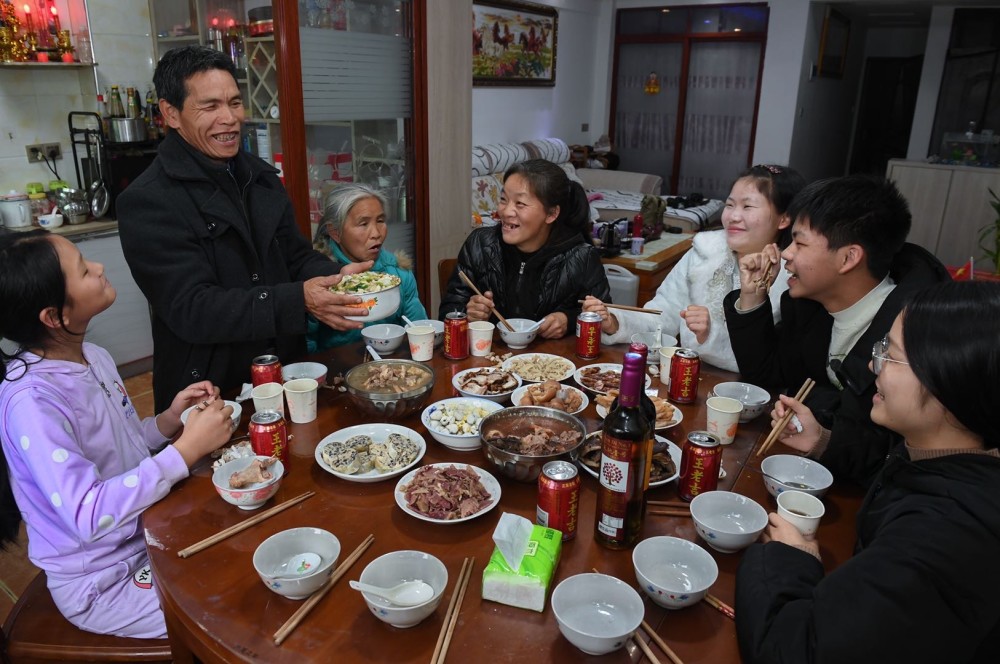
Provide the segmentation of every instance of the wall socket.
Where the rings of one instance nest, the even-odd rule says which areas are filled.
[[[38,163],[43,162],[43,155],[51,159],[62,159],[61,147],[59,143],[49,143],[47,144],[40,144],[28,145],[25,147],[29,163]]]

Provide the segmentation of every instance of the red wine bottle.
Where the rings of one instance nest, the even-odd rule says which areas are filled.
[[[648,347],[644,344],[640,342],[631,342],[627,352],[636,353],[642,355],[643,366],[642,370],[643,374],[640,385],[640,407],[653,424],[655,430],[656,414],[656,410],[651,398],[645,393],[645,369],[648,357]],[[616,397],[609,409],[609,413],[617,407],[618,403],[618,397]]]

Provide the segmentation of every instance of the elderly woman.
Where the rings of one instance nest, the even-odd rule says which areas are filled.
[[[412,320],[427,319],[426,311],[419,299],[411,259],[401,250],[391,254],[382,248],[388,232],[385,210],[386,200],[382,193],[364,184],[350,183],[341,185],[328,194],[325,200],[323,216],[317,229],[314,247],[342,264],[373,260],[372,271],[389,273],[400,278],[401,306],[394,315],[386,319],[366,321],[366,326],[378,323],[390,323],[403,324],[403,314]],[[312,352],[362,339],[360,330],[337,331],[309,317],[307,339],[308,351]]]
[[[540,320],[539,334],[545,338],[560,338],[575,328],[575,320],[581,309],[578,302],[589,295],[607,301],[611,291],[599,254],[588,235],[589,207],[585,192],[579,184],[571,181],[559,166],[542,158],[517,163],[506,171],[499,209],[500,222],[497,226],[477,229],[470,234],[459,253],[456,271],[451,277],[439,311],[442,320],[451,311],[465,311],[470,321],[492,320],[491,306],[505,316]],[[484,295],[478,296],[460,280],[457,270],[462,270]]]

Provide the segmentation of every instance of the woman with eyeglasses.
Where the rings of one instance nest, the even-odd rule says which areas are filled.
[[[870,367],[877,377],[871,420],[900,434],[904,441],[888,454],[857,515],[856,555],[825,575],[819,542],[804,536],[773,512],[760,542],[745,550],[736,579],[737,632],[744,662],[908,662],[996,662],[1000,653],[1000,489],[1000,431],[995,420],[1000,398],[1000,282],[947,282],[918,293],[896,319],[887,337],[874,345]]]

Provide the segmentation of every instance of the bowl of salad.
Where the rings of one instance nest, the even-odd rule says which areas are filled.
[[[365,322],[379,321],[392,315],[398,310],[400,303],[400,277],[386,273],[369,271],[352,275],[345,275],[340,283],[330,288],[331,292],[339,294],[354,295],[361,297],[363,301],[358,306],[368,309],[368,316],[344,316],[348,319]]]

